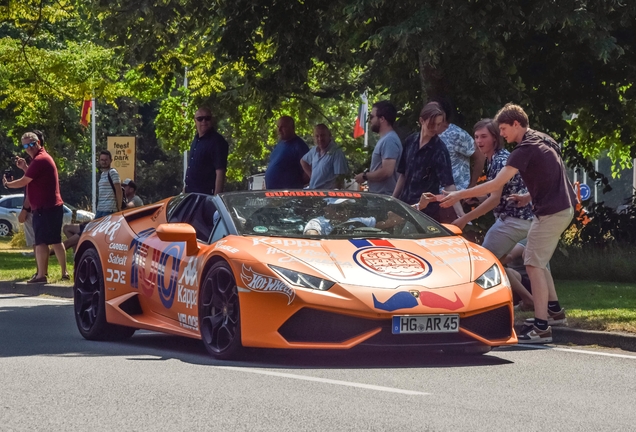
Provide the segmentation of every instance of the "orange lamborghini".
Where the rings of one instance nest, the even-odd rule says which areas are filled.
[[[216,358],[237,357],[243,347],[294,349],[347,349],[359,346],[382,347],[408,347],[468,353],[486,353],[494,346],[515,344],[511,290],[503,267],[490,252],[461,238],[458,228],[441,225],[392,197],[357,192],[293,190],[224,193],[217,196],[185,194],[95,220],[86,227],[76,251],[74,285],[74,313],[80,333],[90,340],[110,340],[131,337],[137,328],[201,339],[209,353]]]

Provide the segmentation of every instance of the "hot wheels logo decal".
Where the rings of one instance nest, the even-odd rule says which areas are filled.
[[[409,281],[422,279],[430,275],[432,268],[430,264],[423,258],[413,253],[399,249],[384,247],[368,247],[356,251],[353,256],[354,261],[362,268],[372,273],[382,277],[404,281]]]
[[[288,305],[292,302],[295,297],[295,291],[290,288],[282,281],[272,277],[254,272],[251,267],[246,267],[244,263],[242,267],[241,278],[243,283],[249,290],[260,292],[271,292],[285,294],[288,298]]]

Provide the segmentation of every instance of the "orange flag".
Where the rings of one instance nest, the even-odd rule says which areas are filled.
[[[92,101],[89,99],[85,99],[83,102],[81,114],[80,124],[85,127],[87,127],[90,122],[91,111]]]

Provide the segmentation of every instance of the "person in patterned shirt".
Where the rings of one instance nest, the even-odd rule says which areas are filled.
[[[470,134],[451,122],[455,110],[452,107],[451,102],[443,98],[436,102],[445,113],[445,120],[439,127],[437,133],[446,146],[449,152],[451,160],[453,180],[457,190],[463,190],[475,186],[483,170],[485,161],[485,157],[482,152],[478,151],[476,144]]]
[[[451,170],[451,162],[448,150],[437,134],[437,129],[444,120],[444,113],[437,103],[432,102],[424,106],[419,116],[420,131],[407,137],[397,170],[399,174],[398,180],[392,196],[410,205],[417,203],[421,198],[423,193],[439,194],[441,189],[449,190],[456,190]],[[441,213],[438,202],[433,202],[420,211],[442,223],[449,223],[465,213],[458,202],[448,215]]]
[[[470,212],[455,220],[453,224],[463,229],[467,223],[493,210],[496,220],[492,227],[488,230],[482,246],[489,250],[499,259],[511,251],[518,242],[526,238],[533,216],[531,203],[518,208],[509,198],[515,194],[527,194],[527,189],[518,172],[504,185],[503,189],[492,193],[477,207]],[[506,164],[510,152],[504,148],[497,124],[492,119],[483,119],[475,124],[474,131],[475,140],[480,151],[485,155],[487,162],[487,180],[493,180]]]

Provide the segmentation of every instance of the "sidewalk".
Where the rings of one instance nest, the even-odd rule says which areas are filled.
[[[606,347],[617,348],[628,351],[636,352],[636,335],[625,333],[584,330],[566,327],[553,327],[553,339],[555,343],[582,345],[597,345]],[[48,295],[52,296],[73,299],[72,285],[42,284],[28,284],[25,282],[14,282],[0,281],[0,294],[21,294],[31,296]]]

